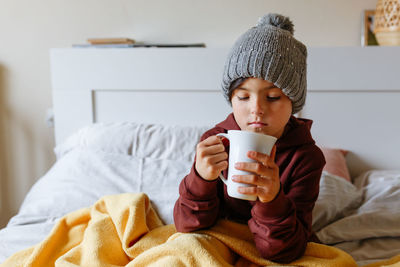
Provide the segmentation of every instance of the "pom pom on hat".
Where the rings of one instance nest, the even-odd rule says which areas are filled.
[[[262,26],[270,25],[289,31],[293,36],[294,32],[294,26],[291,20],[287,17],[278,14],[272,13],[271,14],[267,14],[259,18],[257,25],[256,24],[257,27]]]

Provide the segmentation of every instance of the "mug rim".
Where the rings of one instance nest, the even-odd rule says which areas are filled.
[[[228,130],[228,135],[231,131],[233,133],[237,133],[253,135],[260,135],[265,137],[274,139],[276,141],[277,139],[279,139],[274,136],[269,135],[261,133],[251,132],[252,131],[236,130]]]

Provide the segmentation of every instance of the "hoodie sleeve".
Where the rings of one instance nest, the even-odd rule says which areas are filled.
[[[218,180],[208,181],[202,178],[196,171],[195,166],[196,158],[190,172],[181,182],[179,188],[179,197],[175,204],[174,211],[174,221],[177,231],[182,232],[189,232],[212,226],[217,220],[219,209],[219,199],[217,195],[217,186]],[[216,134],[224,131],[214,128],[207,132],[202,136],[201,141],[212,135]]]
[[[314,148],[305,153],[298,154],[292,159],[294,168],[289,181],[282,185],[279,193],[273,201],[267,203],[257,202],[253,207],[251,212],[252,216],[248,223],[249,227],[253,234],[256,245],[261,255],[266,259],[278,262],[287,263],[292,261],[302,256],[312,233],[312,211],[319,192],[319,181],[325,161],[321,151],[315,145]]]

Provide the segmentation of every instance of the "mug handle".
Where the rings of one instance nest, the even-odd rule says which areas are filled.
[[[227,185],[228,185],[228,181],[222,174],[221,172],[219,175],[219,178]],[[218,136],[222,136],[228,139],[229,141],[229,135],[225,133],[219,133],[215,135]]]

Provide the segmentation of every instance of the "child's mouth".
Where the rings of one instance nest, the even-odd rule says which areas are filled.
[[[248,124],[250,125],[249,126],[257,128],[264,127],[268,125],[266,123],[258,122],[252,122]]]

